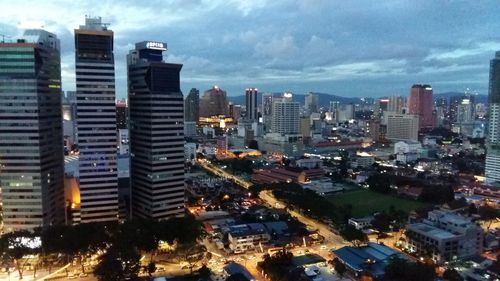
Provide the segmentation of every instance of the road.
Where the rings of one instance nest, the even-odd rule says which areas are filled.
[[[303,223],[314,227],[318,229],[319,234],[325,237],[325,242],[329,244],[334,244],[335,246],[348,245],[340,236],[332,232],[327,224],[318,221],[307,217],[297,212],[292,210],[288,210],[289,213]],[[231,180],[242,187],[248,189],[252,184],[232,174],[221,168],[216,166],[209,161],[205,159],[198,160],[198,164],[205,169],[217,175]],[[283,207],[286,205],[272,196],[271,191],[263,191],[258,195],[262,200],[272,207],[276,207],[278,206]]]

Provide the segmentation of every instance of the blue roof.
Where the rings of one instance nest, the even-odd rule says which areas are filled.
[[[367,246],[357,247],[346,246],[334,251],[334,254],[350,268],[356,271],[365,271],[375,276],[380,276],[384,274],[386,265],[391,257],[396,257],[405,258],[403,253],[381,244],[369,242]],[[366,264],[369,259],[372,263],[370,264]]]
[[[282,235],[288,232],[288,226],[286,222],[282,221],[276,221],[274,222],[265,222],[263,223],[268,230],[272,232],[274,231],[275,232],[279,235]]]
[[[238,273],[242,274],[245,278],[249,280],[253,280],[254,278],[252,274],[242,265],[238,263],[232,262],[230,263],[224,267],[224,269],[229,275],[233,275]]]

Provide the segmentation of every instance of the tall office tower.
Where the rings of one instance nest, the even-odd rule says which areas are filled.
[[[466,95],[459,95],[450,97],[450,109],[449,107],[450,121],[453,122],[457,122],[459,123],[466,122],[463,118],[468,119],[472,118],[473,113],[474,109],[474,100],[475,100],[474,96],[469,95],[465,94]],[[466,117],[468,113],[472,114],[470,118]]]
[[[67,91],[65,96],[63,96],[62,103],[63,130],[64,144],[64,148],[65,152],[69,152],[72,148],[75,143],[76,145],[76,133],[75,129],[76,125],[76,93],[73,91]]]
[[[389,98],[385,97],[381,97],[383,98],[378,99],[374,107],[374,114],[376,118],[379,118],[384,115],[384,113],[388,111],[389,101],[390,101]]]
[[[355,105],[353,104],[341,104],[339,105],[338,106],[335,114],[336,116],[336,121],[339,122],[343,122],[354,119],[355,107]]]
[[[386,138],[390,140],[408,140],[417,141],[418,139],[419,121],[420,117],[416,115],[396,114],[388,114]]]
[[[419,117],[419,129],[431,129],[435,127],[435,116],[433,112],[433,91],[431,85],[422,85],[416,84],[412,86],[410,95],[408,103],[409,109],[409,114],[418,115]]]
[[[278,133],[283,135],[288,134],[295,134],[299,133],[299,115],[300,103],[291,101],[288,98],[289,93],[284,99],[280,100],[274,100],[273,105],[272,113],[273,111],[272,124],[272,133]]]
[[[128,127],[128,110],[127,101],[124,99],[120,100],[116,100],[116,114],[117,130],[123,129],[127,129]]]
[[[200,100],[200,108],[199,113],[200,117],[209,117],[223,115],[227,115],[228,109],[228,103],[227,99],[226,92],[221,89],[215,85],[210,89],[204,92],[204,94]]]
[[[200,103],[199,94],[199,90],[195,88],[192,88],[186,98],[184,102],[184,110],[185,108],[184,120],[190,122],[198,122],[199,120],[199,107]]]
[[[182,65],[163,62],[163,53],[166,49],[166,43],[145,41],[136,43],[135,49],[130,51],[127,57],[128,71],[128,83],[130,114],[131,183],[132,197],[132,212],[134,217],[157,219],[164,219],[174,216],[182,216],[184,212],[184,127],[183,97],[180,87],[180,72]]]
[[[273,94],[271,93],[264,93],[262,96],[262,115],[264,127],[265,132],[269,132],[271,131],[272,123],[272,114]]]
[[[440,97],[438,98],[437,98],[434,104],[434,107],[436,111],[436,116],[437,126],[442,126],[446,123],[449,116],[448,113],[448,103],[446,98]]]
[[[245,92],[246,100],[246,112],[245,119],[252,121],[258,121],[258,102],[257,104],[258,89],[256,88],[247,88]]]
[[[496,54],[495,58],[490,61],[489,93],[489,133],[487,150],[485,171],[486,181],[488,183],[500,183],[500,50]]]
[[[465,123],[473,121],[474,115],[474,109],[473,96],[472,99],[468,97],[464,97],[461,101],[457,108],[457,120],[455,120],[459,123]]]
[[[81,223],[111,221],[117,220],[118,212],[117,143],[115,91],[115,79],[113,45],[113,31],[107,29],[106,24],[102,23],[100,18],[91,18],[87,17],[84,25],[75,30],[75,55],[77,110],[77,131],[80,154],[79,159],[79,174],[81,219]]]
[[[308,113],[320,112],[319,111],[319,98],[317,94],[315,93],[309,92],[305,97],[305,107]]]
[[[401,114],[403,110],[406,106],[407,101],[406,97],[402,96],[394,95],[388,98],[389,102],[388,100],[387,111],[389,112],[393,112],[399,114]]]
[[[63,137],[61,106],[61,83],[60,42],[54,34],[41,30],[27,30],[17,43],[0,43],[0,187],[2,191],[1,201],[3,208],[3,220],[5,232],[26,229],[32,230],[37,227],[64,222],[64,170]]]
[[[330,111],[333,115],[334,122],[335,121],[338,119],[337,113],[338,109],[340,106],[340,102],[338,101],[330,101],[329,106],[329,113]]]

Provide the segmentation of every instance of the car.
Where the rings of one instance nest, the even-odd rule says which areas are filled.
[[[320,249],[325,249],[328,247],[326,245],[322,245],[321,244]]]
[[[89,275],[86,273],[82,273],[84,272],[80,273],[78,276],[81,278],[86,277]]]
[[[164,272],[165,270],[165,268],[163,267],[157,267],[156,270],[158,272]]]

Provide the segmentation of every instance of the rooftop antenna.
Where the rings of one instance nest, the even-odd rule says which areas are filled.
[[[5,43],[5,38],[12,38],[9,36],[4,34],[0,34],[0,35],[2,38],[1,42],[0,40],[1,43]]]

